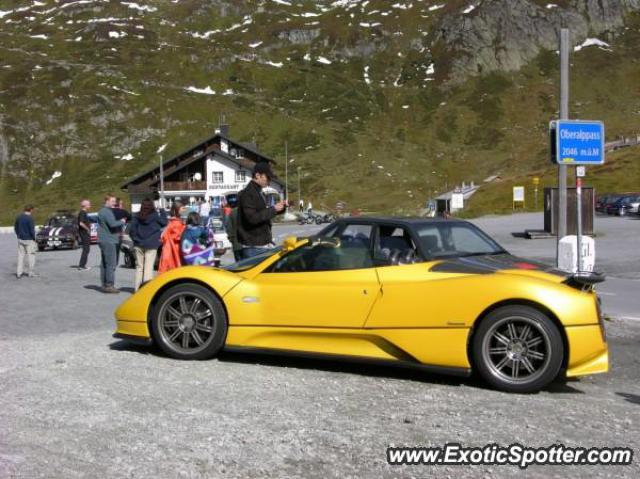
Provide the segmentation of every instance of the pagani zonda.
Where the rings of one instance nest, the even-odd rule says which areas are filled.
[[[539,263],[512,256],[473,224],[459,220],[371,218],[340,218],[313,238],[287,238],[282,247],[223,268],[183,267],[159,275],[122,304],[116,311],[117,326],[116,337],[156,344],[169,356],[185,359],[208,359],[223,349],[263,349],[379,360],[468,376],[473,370],[494,387],[511,392],[532,392],[541,389],[560,375],[571,377],[608,371],[608,351],[599,303],[592,284],[600,279],[594,275],[568,275]]]

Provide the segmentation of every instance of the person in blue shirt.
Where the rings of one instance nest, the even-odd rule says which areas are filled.
[[[140,210],[133,218],[130,230],[130,236],[134,244],[134,248],[136,260],[136,269],[134,283],[134,290],[137,291],[143,283],[150,281],[153,277],[154,266],[158,250],[161,244],[161,236],[162,230],[167,224],[167,218],[164,210],[157,212],[153,202],[150,198],[146,198],[142,201]]]
[[[18,240],[18,260],[16,276],[19,280],[23,275],[25,258],[27,262],[27,277],[36,277],[35,269],[35,265],[37,246],[34,221],[32,215],[34,208],[32,205],[26,205],[23,211],[16,219],[14,225],[14,230]]]

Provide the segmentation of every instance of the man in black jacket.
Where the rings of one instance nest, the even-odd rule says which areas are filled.
[[[238,212],[237,239],[241,246],[241,257],[245,259],[256,255],[275,247],[272,236],[271,227],[271,219],[277,215],[285,211],[285,201],[281,201],[272,206],[268,206],[266,198],[262,191],[264,187],[268,186],[273,175],[268,162],[258,162],[254,167],[252,179],[246,187],[238,194]]]

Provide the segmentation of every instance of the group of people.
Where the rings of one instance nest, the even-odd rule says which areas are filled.
[[[160,254],[158,269],[159,274],[183,265],[217,265],[214,249],[213,230],[207,226],[206,216],[194,211],[189,212],[184,223],[181,216],[182,205],[178,202],[173,203],[168,214],[149,197],[142,201],[139,212],[132,216],[125,210],[121,201],[111,194],[107,194],[97,216],[100,265],[101,290],[105,293],[120,293],[114,284],[123,232],[126,224],[130,222],[129,233],[134,246],[136,266],[133,289],[138,290],[142,284],[152,279],[158,250]],[[269,185],[273,174],[268,163],[257,163],[254,168],[251,182],[238,194],[237,203],[231,199],[225,207],[223,219],[229,240],[232,245],[235,262],[246,259],[274,248],[271,219],[284,212],[287,204],[284,200],[270,205],[262,190]],[[16,220],[14,228],[18,239],[18,255],[17,278],[24,276],[24,261],[28,262],[26,276],[34,277],[35,253],[37,249],[34,223],[32,215],[34,207],[28,204]],[[91,240],[91,222],[88,215],[92,203],[86,199],[81,201],[77,220],[82,251],[78,268],[82,270],[88,270],[87,264]],[[200,212],[205,213],[201,205]]]

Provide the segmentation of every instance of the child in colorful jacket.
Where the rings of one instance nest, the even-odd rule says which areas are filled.
[[[186,228],[182,234],[181,243],[182,264],[187,265],[195,265],[214,266],[218,264],[218,260],[215,256],[214,247],[214,233],[212,229],[201,225],[201,219],[198,213],[192,212],[188,214]]]

